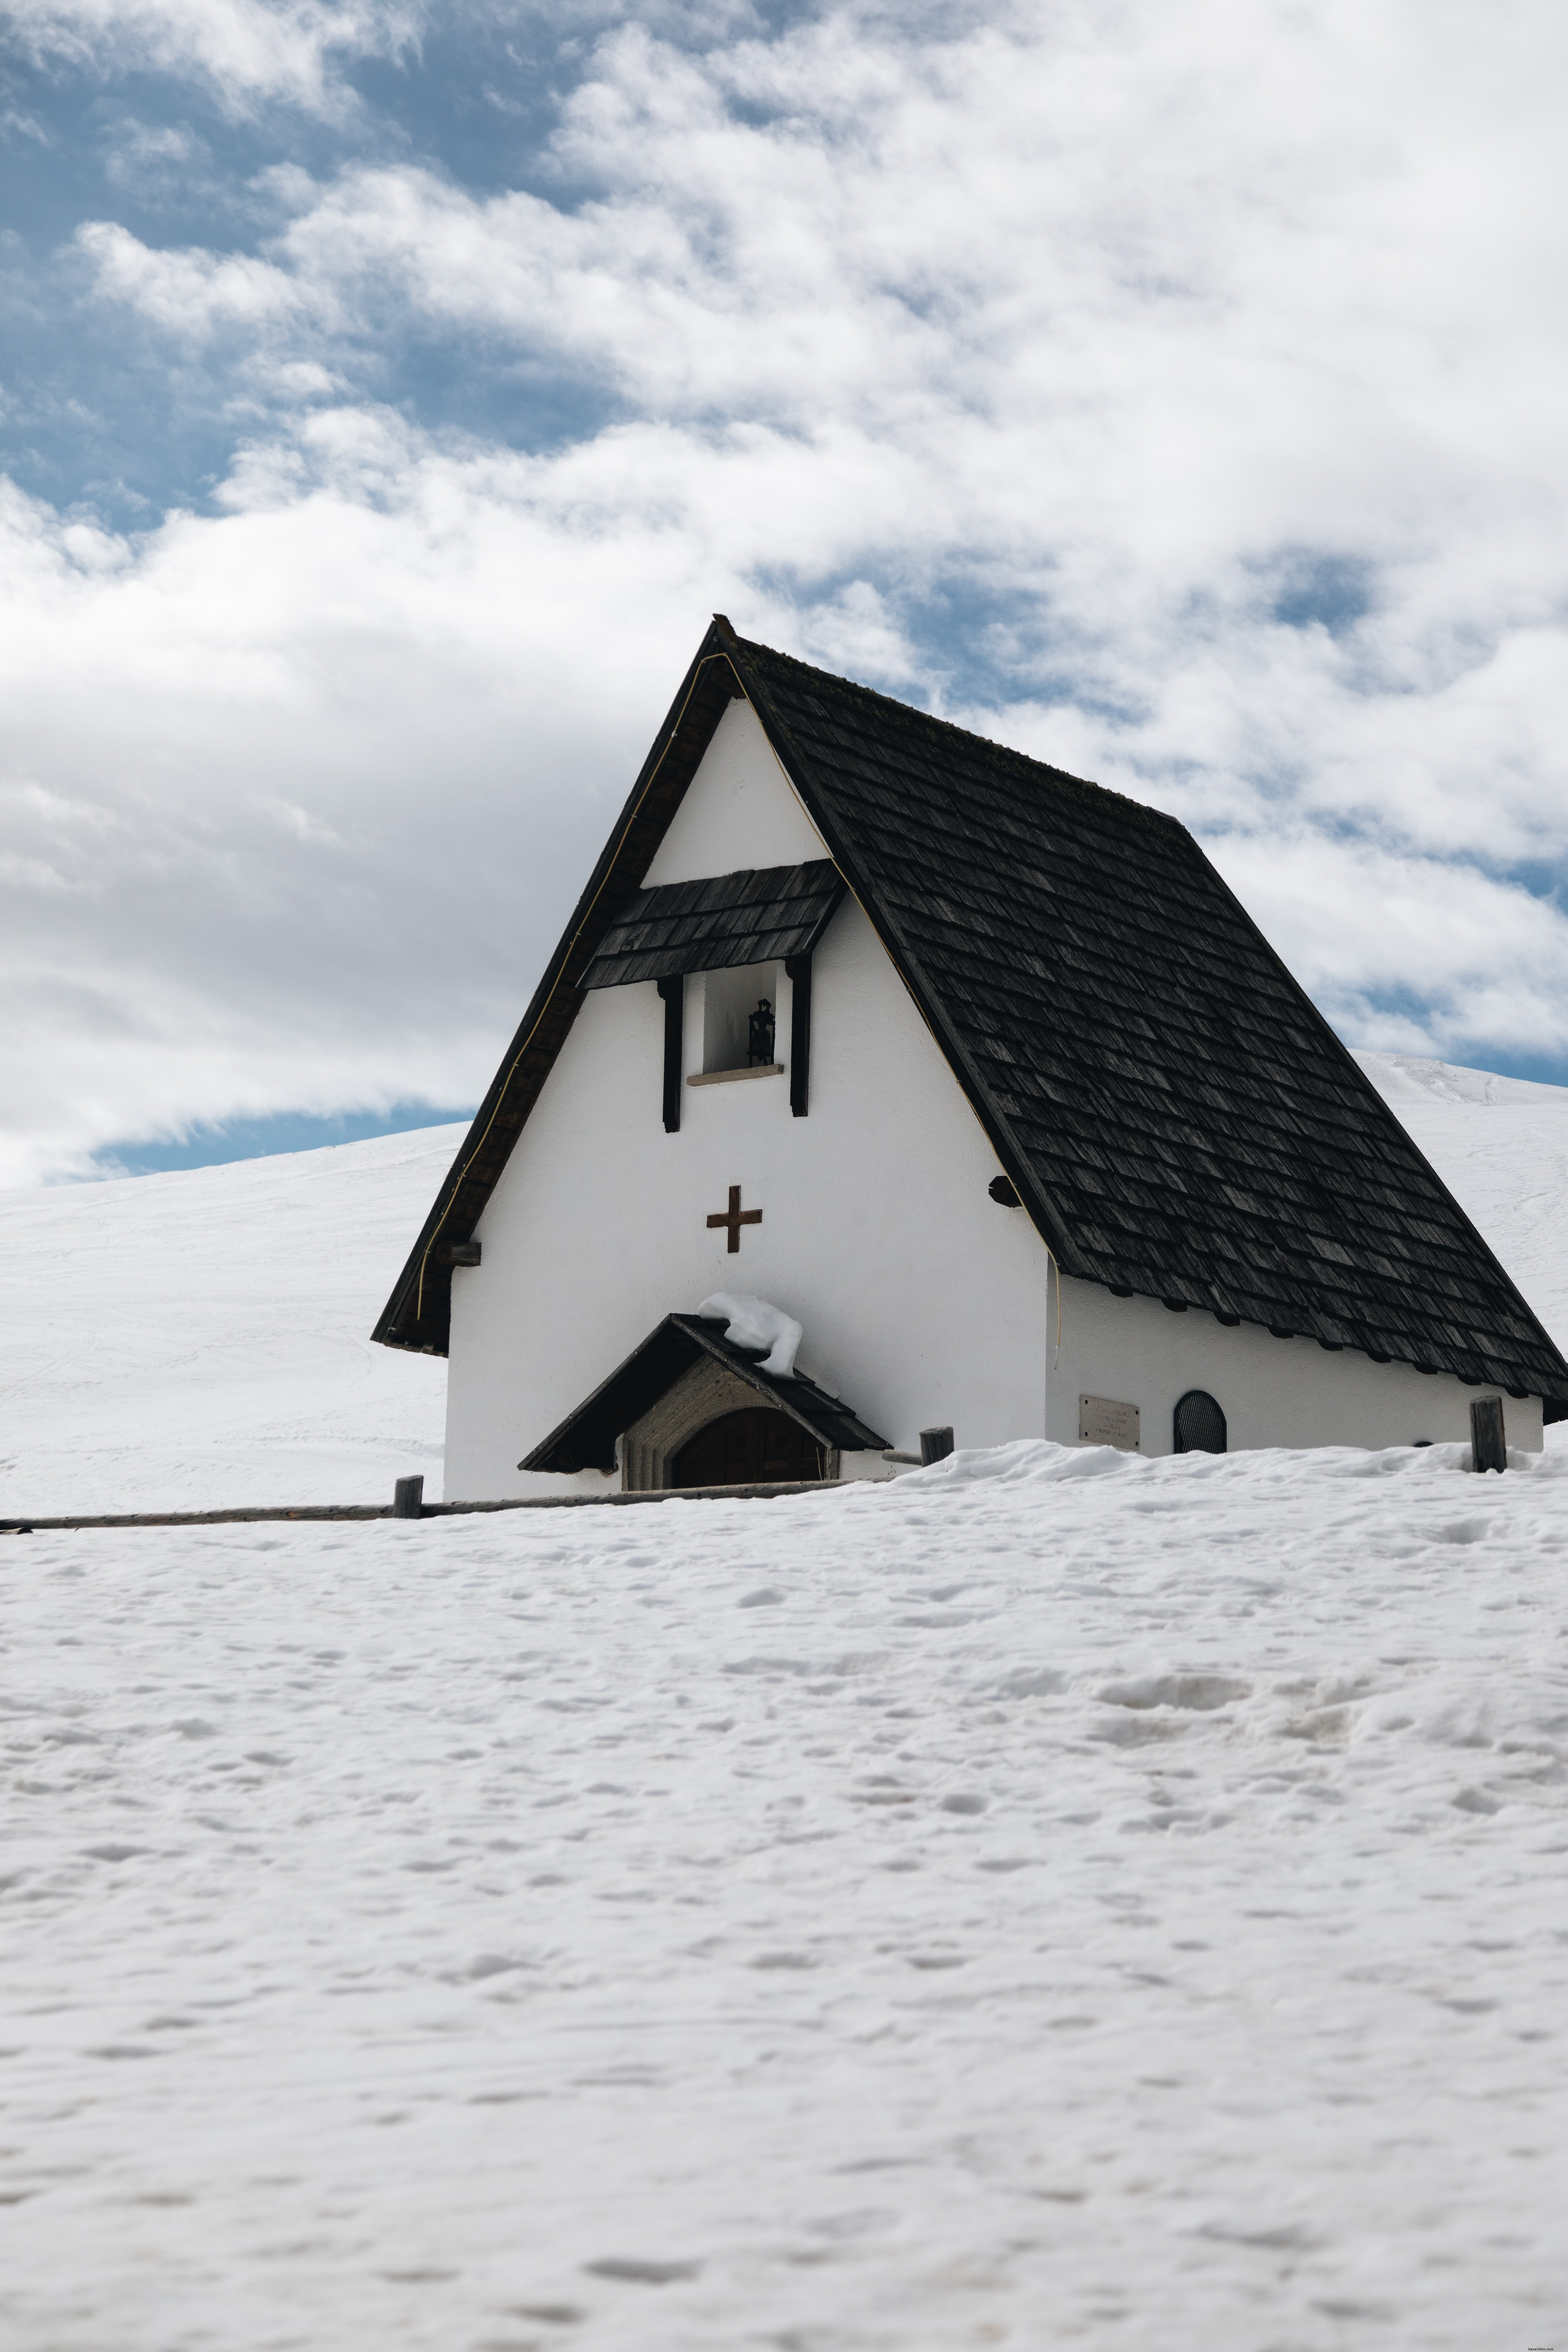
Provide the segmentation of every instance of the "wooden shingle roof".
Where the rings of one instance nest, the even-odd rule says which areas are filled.
[[[583,978],[582,986],[592,989],[793,958],[811,951],[844,897],[845,884],[829,859],[784,867],[745,870],[716,877],[664,885],[637,891],[612,921]]]
[[[448,1279],[431,1244],[467,1237],[566,1030],[605,933],[625,912],[729,698],[746,696],[846,881],[878,931],[1064,1274],[1131,1294],[1544,1399],[1549,1420],[1568,1417],[1568,1365],[1470,1222],[1184,828],[1164,814],[747,640],[715,621],[374,1336],[394,1344],[445,1349]]]

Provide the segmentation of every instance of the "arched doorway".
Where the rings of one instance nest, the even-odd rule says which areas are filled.
[[[760,1407],[733,1412],[710,1423],[683,1447],[671,1465],[670,1483],[675,1488],[822,1479],[826,1475],[822,1451],[805,1428],[781,1411]]]

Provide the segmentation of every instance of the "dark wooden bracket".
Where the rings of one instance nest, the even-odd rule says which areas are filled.
[[[684,975],[658,980],[657,986],[664,1006],[663,1125],[668,1133],[679,1131],[683,1056]]]
[[[790,1107],[793,1117],[804,1118],[808,1112],[811,1020],[812,960],[810,951],[786,960],[785,971],[792,982],[790,1069]]]
[[[458,1267],[477,1267],[481,1263],[481,1244],[476,1240],[438,1243],[431,1253],[434,1262],[438,1265]]]

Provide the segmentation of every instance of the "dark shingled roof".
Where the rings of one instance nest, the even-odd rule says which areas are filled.
[[[879,934],[1064,1274],[1130,1293],[1521,1393],[1543,1396],[1549,1420],[1568,1416],[1568,1365],[1464,1213],[1184,827],[1168,816],[736,635],[715,621],[374,1336],[405,1346],[445,1348],[448,1274],[429,1261],[433,1240],[467,1237],[570,1024],[593,961],[629,903],[730,698],[745,695],[854,895]]]
[[[572,1473],[587,1468],[614,1469],[616,1438],[637,1422],[705,1354],[728,1366],[756,1390],[763,1400],[788,1413],[826,1448],[847,1451],[883,1450],[889,1443],[858,1420],[848,1407],[799,1371],[786,1379],[762,1370],[767,1349],[748,1349],[728,1340],[723,1321],[670,1314],[604,1383],[517,1466],[522,1470]]]
[[[592,989],[792,958],[811,951],[844,896],[845,884],[829,859],[787,867],[743,870],[719,877],[660,886],[637,892],[610,926],[580,984]]]

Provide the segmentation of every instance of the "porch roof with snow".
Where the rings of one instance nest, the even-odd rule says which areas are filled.
[[[1064,1275],[1193,1310],[1544,1400],[1548,1421],[1568,1417],[1568,1364],[1464,1213],[1183,825],[1161,813],[738,635],[715,617],[373,1336],[388,1345],[445,1352],[451,1278],[434,1244],[468,1238],[585,996],[635,935],[641,880],[731,699],[748,700],[843,880],[866,912]]]
[[[745,1348],[728,1339],[722,1322],[673,1313],[579,1406],[518,1465],[521,1469],[573,1473],[585,1468],[614,1469],[616,1438],[647,1412],[704,1355],[728,1367],[757,1391],[759,1401],[786,1412],[825,1447],[839,1451],[879,1451],[889,1443],[858,1419],[849,1407],[799,1371],[788,1376],[772,1374],[762,1367],[768,1349]]]

